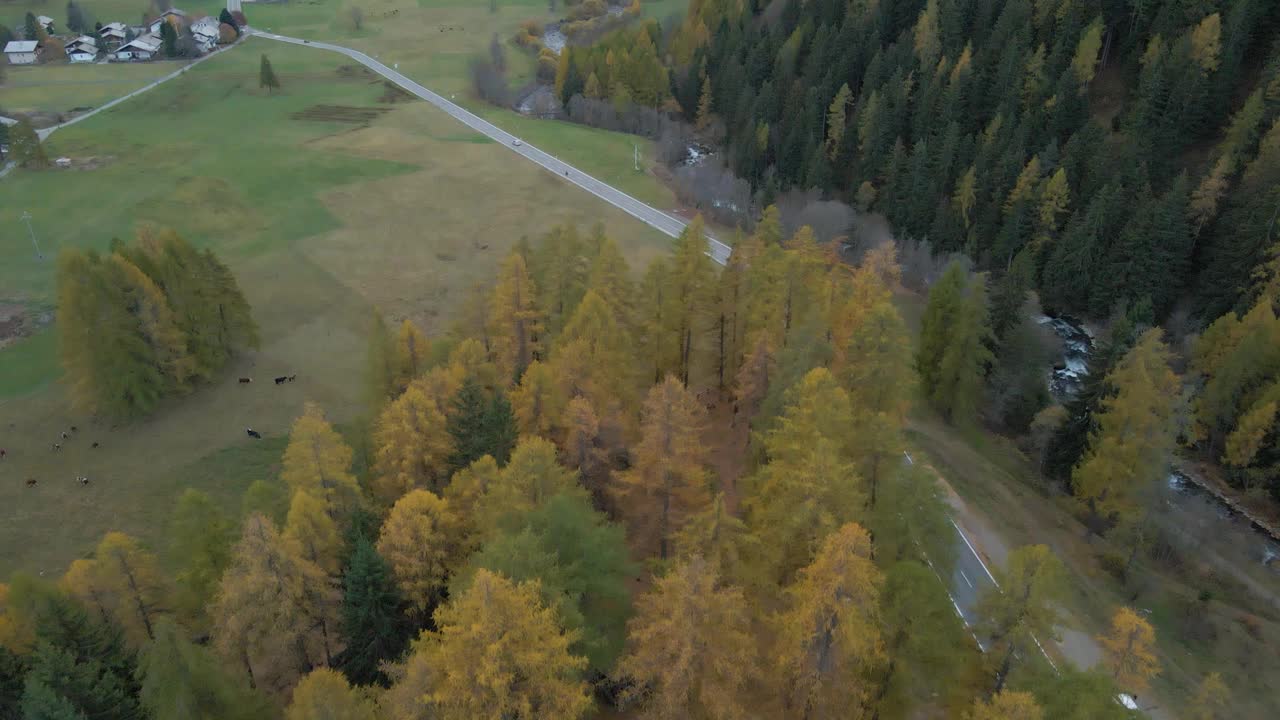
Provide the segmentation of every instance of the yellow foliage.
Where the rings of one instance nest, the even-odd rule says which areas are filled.
[[[1003,690],[988,700],[976,699],[973,709],[967,716],[968,720],[1041,720],[1042,712],[1032,693]]]
[[[290,703],[285,713],[285,720],[374,720],[376,716],[375,704],[359,689],[351,687],[343,674],[329,668],[321,667],[304,676],[294,689]]]
[[[395,358],[393,363],[395,375],[392,382],[393,387],[401,390],[427,370],[427,362],[428,344],[424,334],[411,320],[405,319],[402,323],[397,336]]]
[[[284,529],[284,540],[296,545],[296,551],[331,576],[337,576],[341,563],[342,541],[335,523],[325,512],[324,504],[308,492],[300,491],[293,494]]]
[[[873,684],[868,679],[873,668],[886,660],[879,628],[879,597],[884,578],[871,559],[871,536],[858,524],[850,522],[826,537],[812,563],[800,571],[797,582],[787,590],[790,606],[779,619],[777,662],[785,706],[794,712],[804,707],[807,716],[828,718],[858,716],[871,700]]]
[[[373,435],[374,455],[374,472],[371,482],[374,495],[383,505],[390,505],[406,493],[416,488],[438,489],[447,478],[447,460],[454,450],[453,438],[447,430],[445,408],[449,395],[437,396],[437,390],[449,390],[453,381],[445,370],[435,369],[429,376],[411,383],[401,396],[384,408],[375,424]]]
[[[532,361],[538,357],[541,347],[541,316],[536,305],[537,294],[523,258],[519,253],[512,252],[504,262],[490,300],[488,326],[490,345],[499,373],[499,381],[505,386],[517,380]]]
[[[382,528],[377,544],[377,551],[388,563],[397,584],[406,600],[420,612],[426,611],[438,598],[447,576],[459,560],[459,522],[447,501],[424,489],[416,489],[401,497],[392,508]]]
[[[716,571],[702,558],[696,555],[656,581],[654,588],[637,599],[635,616],[628,624],[628,654],[619,662],[618,674],[635,682],[624,694],[644,702],[639,716],[644,720],[683,720],[690,717],[711,720],[734,720],[752,716],[747,691],[758,678],[755,633],[751,626],[747,603],[740,589],[720,586]]]
[[[134,538],[119,532],[108,532],[95,550],[94,574],[106,606],[111,615],[124,630],[126,639],[135,647],[141,647],[154,637],[154,626],[157,619],[170,611],[171,590],[155,556],[144,550]]]
[[[281,476],[292,493],[309,492],[324,503],[326,511],[335,521],[344,522],[351,512],[357,508],[361,500],[360,491],[356,478],[350,473],[353,451],[326,420],[319,406],[309,402],[304,405],[304,412],[294,423],[283,458]]]
[[[485,569],[478,570],[467,591],[436,611],[437,632],[426,632],[416,644],[409,662],[397,672],[397,682],[387,693],[394,720],[429,717],[438,720],[506,720],[510,718],[540,718],[572,720],[585,716],[592,707],[587,685],[580,678],[587,661],[568,652],[577,635],[559,628],[555,610],[542,605],[538,581],[516,584]]]
[[[656,551],[663,560],[670,556],[670,541],[689,515],[703,509],[708,503],[707,449],[700,436],[705,410],[674,376],[669,376],[650,390],[644,404],[640,443],[634,448],[632,468],[620,476],[618,492],[620,505],[632,530],[636,545],[651,553]]]
[[[1147,689],[1150,679],[1160,672],[1160,666],[1155,654],[1156,649],[1154,630],[1146,620],[1128,607],[1120,607],[1113,616],[1109,632],[1098,637],[1104,653],[1104,663],[1120,687],[1135,693],[1141,693]]]

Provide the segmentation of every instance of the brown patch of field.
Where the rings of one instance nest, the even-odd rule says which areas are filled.
[[[322,105],[312,106],[303,110],[290,114],[290,119],[312,121],[345,123],[365,125],[372,122],[389,110],[388,108],[347,106],[339,105]]]

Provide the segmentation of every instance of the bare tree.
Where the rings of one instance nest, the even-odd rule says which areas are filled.
[[[361,7],[357,6],[351,6],[348,10],[348,16],[352,29],[357,32],[363,29],[363,11]]]
[[[487,57],[477,56],[470,62],[470,69],[473,88],[478,97],[490,103],[503,107],[509,107],[511,103],[511,97],[505,76]]]
[[[496,70],[500,73],[505,73],[507,67],[507,63],[505,49],[497,33],[493,33],[490,40],[489,49],[490,60]]]
[[[677,167],[674,175],[676,191],[682,202],[692,205],[704,214],[724,224],[749,226],[753,216],[752,196],[749,182],[736,176],[721,164],[709,162],[703,164]]]

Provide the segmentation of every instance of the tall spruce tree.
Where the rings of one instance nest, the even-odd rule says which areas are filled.
[[[342,581],[343,593],[341,612],[341,630],[347,646],[336,659],[335,664],[353,684],[364,685],[377,684],[388,685],[390,681],[382,669],[382,663],[395,661],[407,648],[412,628],[405,613],[405,605],[392,578],[390,569],[364,532],[355,532],[350,554],[347,559]]]

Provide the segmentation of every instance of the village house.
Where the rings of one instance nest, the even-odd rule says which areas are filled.
[[[15,40],[7,43],[4,48],[4,52],[10,65],[16,65],[35,64],[37,57],[37,53],[38,41],[32,40]]]
[[[99,50],[93,37],[83,35],[67,43],[65,49],[68,59],[73,63],[79,63],[94,62],[99,54]]]
[[[159,34],[162,23],[168,22],[175,30],[179,30],[185,25],[186,19],[186,12],[176,8],[172,8],[165,11],[149,23],[147,28],[150,33]]]
[[[53,34],[53,19],[50,17],[41,15],[36,17],[37,23],[48,33]]]
[[[103,25],[98,32],[102,47],[109,50],[113,50],[126,42],[128,30],[124,23],[118,22],[112,22]]]
[[[162,42],[158,36],[153,34],[149,34],[136,38],[132,41],[121,46],[111,55],[111,59],[118,61],[143,61],[152,59],[160,49]]]
[[[208,53],[217,45],[219,38],[220,23],[215,17],[204,16],[191,23],[189,27],[199,49],[203,53]]]

